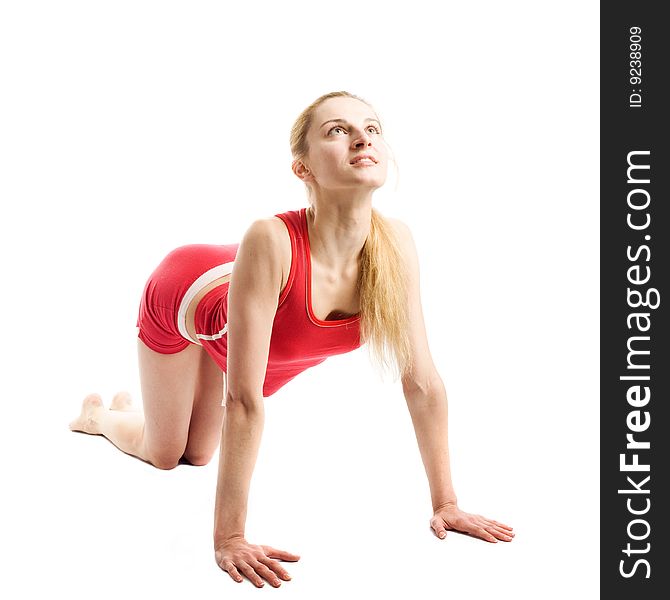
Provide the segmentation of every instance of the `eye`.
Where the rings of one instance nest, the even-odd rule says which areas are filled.
[[[373,125],[369,125],[365,130],[369,133],[381,134],[380,130],[377,126]],[[343,127],[338,125],[333,127],[328,131],[328,135],[331,135],[334,131],[339,130],[340,130],[340,132],[346,133],[346,131]]]

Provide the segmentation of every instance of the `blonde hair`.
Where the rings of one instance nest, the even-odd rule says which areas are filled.
[[[359,272],[357,284],[360,300],[360,314],[361,343],[369,342],[369,351],[381,368],[393,370],[395,375],[402,377],[411,371],[411,357],[409,336],[408,283],[406,269],[392,225],[376,209],[372,208],[370,231],[359,257]],[[290,141],[291,152],[294,160],[302,160],[308,153],[307,135],[317,107],[329,98],[344,97],[356,99],[372,107],[366,100],[345,91],[327,93],[318,98],[303,111],[296,120],[291,130]],[[310,206],[307,210],[313,212],[310,197]]]

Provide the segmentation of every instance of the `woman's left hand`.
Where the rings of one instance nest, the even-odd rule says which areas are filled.
[[[456,504],[449,504],[436,510],[430,522],[431,528],[440,539],[445,539],[447,530],[458,531],[494,543],[498,541],[512,541],[514,534],[511,527],[479,515],[471,514],[460,510]]]

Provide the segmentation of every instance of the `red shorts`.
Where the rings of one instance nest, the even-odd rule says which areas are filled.
[[[137,322],[139,330],[138,336],[148,347],[157,352],[165,354],[171,354],[179,352],[187,347],[189,343],[200,343],[191,339],[186,329],[186,311],[191,300],[207,285],[218,278],[231,273],[234,259],[239,244],[225,245],[215,245],[195,244],[180,247],[170,252],[150,276],[145,286],[141,300]]]

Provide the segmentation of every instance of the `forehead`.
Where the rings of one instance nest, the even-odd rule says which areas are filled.
[[[368,118],[376,119],[378,118],[373,109],[365,103],[357,99],[346,97],[330,98],[319,105],[316,110],[314,116],[314,123],[317,128],[326,121],[332,119],[344,119],[356,123],[362,122]]]

